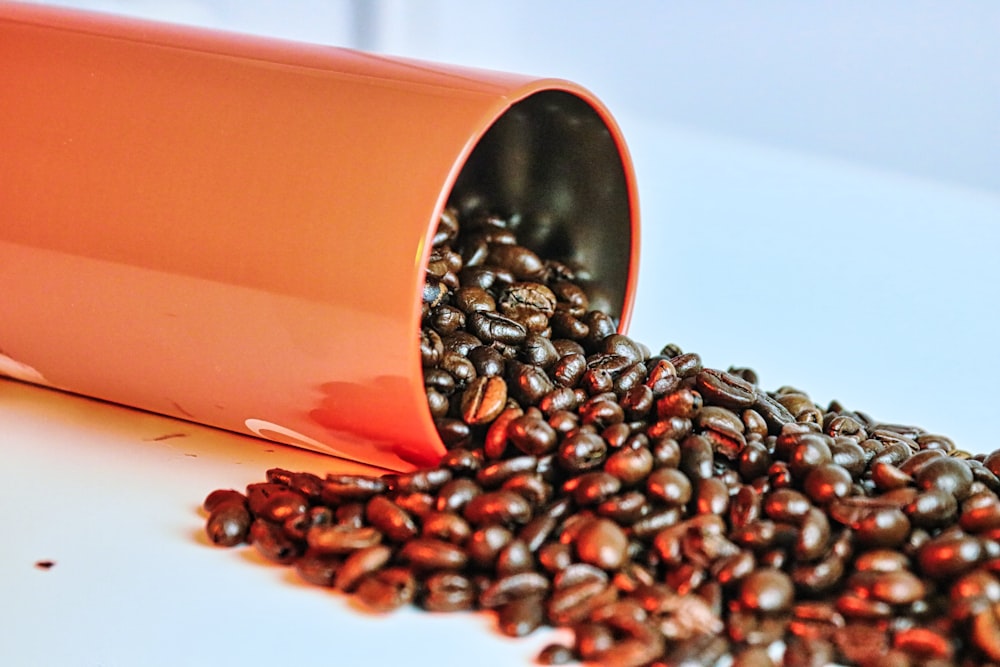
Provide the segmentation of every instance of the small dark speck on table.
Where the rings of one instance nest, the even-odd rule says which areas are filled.
[[[49,560],[40,560],[35,562],[35,567],[39,569],[46,570],[50,569],[56,565],[55,561]]]
[[[169,433],[151,438],[148,440],[156,442],[171,439],[178,438],[187,437],[187,434],[182,432],[176,432],[174,433]]]

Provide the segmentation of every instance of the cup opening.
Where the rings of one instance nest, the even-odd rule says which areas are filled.
[[[603,310],[619,320],[626,313],[633,244],[632,212],[622,146],[617,143],[608,125],[592,105],[577,95],[561,90],[543,90],[512,105],[482,136],[457,178],[449,201],[465,215],[477,208],[510,218],[516,224],[520,241],[543,258],[559,260],[575,269],[588,293],[592,308]]]
[[[568,266],[575,275],[575,281],[587,293],[590,309],[602,310],[613,317],[621,331],[627,326],[633,294],[638,239],[633,183],[625,147],[609,118],[583,97],[564,90],[548,89],[533,93],[510,106],[482,135],[457,176],[447,204],[456,211],[459,220],[469,221],[483,215],[496,215],[517,235],[517,241],[543,260],[554,260]],[[463,390],[457,386],[448,406],[447,422],[462,418],[456,407]],[[432,393],[439,409],[442,398],[428,389],[428,409],[433,420]],[[438,435],[447,450],[449,441],[438,420]],[[423,296],[441,291],[426,282]],[[430,381],[428,368],[423,368],[425,389]],[[473,433],[482,426],[471,426]]]

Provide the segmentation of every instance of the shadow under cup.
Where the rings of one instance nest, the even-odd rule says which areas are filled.
[[[418,62],[350,51],[46,7],[0,4],[0,90],[18,92],[0,127],[0,145],[7,147],[0,174],[0,372],[47,386],[398,470],[434,462],[444,451],[427,406],[419,349],[422,287],[434,231],[448,201],[461,201],[519,219],[519,240],[541,256],[579,267],[593,307],[609,312],[626,328],[634,296],[639,244],[636,186],[625,143],[609,112],[588,91],[570,82]]]

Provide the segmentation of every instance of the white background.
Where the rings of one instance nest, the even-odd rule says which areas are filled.
[[[795,384],[823,404],[834,398],[885,421],[920,424],[975,452],[995,449],[999,363],[996,348],[1000,284],[1000,4],[984,2],[607,2],[510,0],[500,3],[453,0],[354,2],[231,0],[79,1],[69,5],[491,68],[567,78],[590,88],[609,106],[622,127],[638,172],[644,235],[638,295],[630,334],[654,348],[674,341],[715,367],[752,365],[766,389]],[[257,481],[269,465],[332,471],[345,465],[312,454],[0,380],[0,449],[8,479],[0,488],[8,535],[0,552],[0,665],[140,665],[277,664],[315,660],[340,664],[469,664],[468,650],[486,650],[482,665],[526,664],[546,637],[508,643],[490,634],[488,618],[441,618],[404,612],[386,620],[355,613],[341,597],[296,585],[284,569],[262,567],[251,552],[215,550],[203,543],[196,505],[209,489]],[[58,563],[46,572],[32,566],[46,557]]]

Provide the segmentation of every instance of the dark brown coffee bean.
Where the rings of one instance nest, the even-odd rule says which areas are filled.
[[[206,532],[210,541],[215,545],[230,547],[247,541],[251,525],[251,516],[243,500],[243,495],[233,491],[239,498],[227,494],[224,498],[216,497],[214,502],[209,502],[210,495],[205,504],[213,507],[206,524]]]
[[[513,244],[494,244],[490,244],[487,262],[510,270],[517,280],[528,281],[536,281],[543,279],[545,268],[544,263],[534,252],[522,246]]]
[[[729,491],[724,482],[717,478],[698,479],[695,484],[694,495],[694,513],[701,514],[723,515],[728,511],[729,501]]]
[[[389,490],[397,494],[430,493],[435,492],[453,478],[452,470],[440,468],[427,468],[408,473],[386,475],[382,478],[386,483]],[[400,504],[397,496],[396,503]]]
[[[689,353],[682,353],[670,358],[669,360],[676,370],[677,374],[682,378],[693,377],[700,373],[703,367],[701,357],[696,353],[691,352]]]
[[[671,506],[685,505],[692,498],[693,490],[690,478],[676,468],[660,468],[651,472],[648,478],[646,488],[650,495]]]
[[[901,570],[896,572],[872,573],[872,578],[869,586],[866,586],[866,591],[874,598],[895,605],[902,605],[911,603],[924,598],[927,592],[925,585],[920,579],[907,570]]]
[[[840,584],[846,568],[844,557],[834,553],[827,553],[818,560],[814,562],[798,564],[792,568],[791,574],[797,589],[809,594],[818,594],[832,591]]]
[[[421,516],[420,536],[439,539],[458,544],[462,544],[468,539],[472,532],[468,522],[456,513],[433,511]]]
[[[505,576],[499,578],[483,591],[479,598],[479,604],[484,608],[493,609],[522,598],[534,598],[546,594],[551,586],[549,579],[537,572],[527,571]]]
[[[917,561],[921,571],[927,576],[937,579],[954,577],[968,571],[980,561],[983,555],[982,545],[978,538],[962,533],[955,534],[942,534],[928,541],[920,547],[917,553]]]
[[[461,512],[469,501],[483,490],[473,480],[458,478],[450,481],[441,487],[436,497],[435,508],[440,512]]]
[[[379,544],[356,550],[345,558],[335,574],[333,585],[338,589],[345,592],[352,592],[357,584],[363,577],[384,567],[392,556],[392,550],[387,546]],[[330,557],[325,554],[319,553],[318,557]]]
[[[465,544],[469,559],[482,569],[493,569],[498,554],[514,537],[513,533],[507,528],[498,524],[491,524],[475,530]]]
[[[972,471],[967,463],[950,456],[941,456],[928,461],[915,472],[914,477],[918,487],[925,490],[932,489],[938,489],[951,493],[960,501],[966,498],[969,494],[973,479]]]
[[[600,518],[587,523],[577,534],[574,542],[577,555],[580,561],[606,570],[615,570],[622,566],[627,556],[627,549],[628,539],[623,530],[615,523],[607,519]]]
[[[822,505],[826,504],[836,499],[846,497],[851,491],[853,480],[850,473],[842,466],[832,462],[817,465],[811,468],[806,475],[802,485],[805,492],[813,502]]]
[[[704,405],[701,394],[688,388],[680,388],[675,391],[673,390],[660,396],[656,403],[656,413],[662,419],[674,417],[689,419],[698,414]]]
[[[804,494],[789,488],[774,490],[764,498],[763,508],[766,515],[776,521],[790,521],[794,523],[800,523],[812,508],[811,502]]]
[[[994,603],[972,617],[971,640],[980,651],[992,661],[1000,661],[1000,604]]]
[[[952,492],[938,488],[932,488],[919,494],[902,509],[913,525],[932,528],[944,526],[953,523],[958,513],[958,502]]]
[[[358,600],[368,608],[377,612],[389,612],[412,602],[416,596],[417,585],[415,577],[409,569],[401,567],[389,567],[369,574],[362,578],[356,587],[355,594]]]
[[[373,527],[358,527],[338,525],[323,525],[311,527],[307,533],[307,541],[310,548],[318,553],[329,554],[342,554],[378,544],[382,541],[382,534]]]
[[[398,552],[398,556],[401,561],[410,564],[415,570],[423,572],[446,570],[450,571],[459,570],[465,566],[468,560],[467,554],[458,546],[446,541],[434,538],[417,537],[404,543]]]
[[[713,404],[729,408],[740,409],[754,406],[756,399],[756,392],[755,387],[738,376],[714,369],[703,369],[696,375],[696,387],[707,402]]]
[[[791,608],[794,595],[794,588],[791,578],[783,572],[768,568],[762,568],[749,574],[740,581],[739,600],[743,608],[762,613],[774,613],[786,611]]]
[[[605,461],[604,470],[615,477],[625,486],[637,484],[646,478],[650,473],[654,464],[654,456],[647,447],[639,447],[634,449],[628,448],[622,448],[610,454]]]
[[[476,526],[484,526],[490,524],[501,524],[506,525],[527,523],[531,518],[533,512],[530,504],[522,495],[509,491],[500,490],[483,493],[471,499],[466,505],[463,513],[465,518],[472,524]]]
[[[1000,498],[990,492],[983,492],[969,496],[962,502],[959,525],[968,532],[976,533],[994,530],[1000,527]]]
[[[210,514],[218,507],[224,504],[232,503],[246,505],[247,499],[245,495],[237,490],[229,489],[217,489],[208,494],[203,502],[202,507],[204,511]]]
[[[486,424],[496,419],[506,406],[507,396],[507,385],[503,378],[494,376],[492,377],[478,377],[471,381],[462,394],[461,401],[461,411],[463,422],[472,425]]]
[[[323,485],[321,496],[323,502],[335,505],[349,501],[366,500],[374,495],[384,493],[388,487],[382,479],[361,475],[328,475]]]
[[[508,458],[484,465],[476,474],[475,480],[483,489],[496,489],[513,476],[525,473],[534,474],[538,467],[538,457],[530,455],[522,455]]]
[[[304,550],[301,545],[286,536],[281,526],[263,519],[255,519],[250,526],[248,537],[249,541],[261,556],[270,561],[281,564],[291,564]]]
[[[752,408],[761,415],[768,427],[769,433],[773,435],[779,433],[783,427],[794,422],[795,418],[783,405],[765,392],[757,390]]]
[[[703,479],[712,477],[714,473],[714,453],[711,443],[702,435],[691,435],[683,439],[680,446],[680,460],[677,467],[691,479]]]
[[[377,529],[389,540],[397,542],[403,542],[414,537],[418,534],[418,529],[412,517],[405,511],[393,502],[383,496],[375,496],[369,500],[366,509],[366,517],[369,523]]]
[[[529,406],[537,404],[542,398],[553,390],[555,386],[542,368],[531,364],[526,364],[512,360],[506,363],[506,376],[508,388],[508,394],[523,406]]]
[[[739,529],[759,519],[762,513],[762,504],[761,495],[751,486],[743,485],[736,493],[731,500],[729,510],[729,519],[733,529]]]
[[[540,596],[519,598],[497,608],[497,627],[501,634],[511,637],[521,637],[529,635],[544,624],[544,607]]]
[[[929,662],[934,660],[938,660],[950,663],[954,653],[954,648],[950,638],[941,632],[927,627],[913,627],[897,631],[893,636],[893,647],[908,657],[912,657]]]
[[[833,458],[829,445],[824,436],[817,434],[799,438],[797,442],[793,447],[788,460],[789,470],[796,479],[804,479],[813,468],[832,462]]]
[[[607,451],[607,447],[603,439],[594,434],[580,431],[565,438],[558,450],[558,460],[562,468],[571,472],[581,472],[597,468],[603,465]]]
[[[536,661],[542,665],[560,665],[569,664],[575,661],[575,657],[572,649],[566,646],[559,644],[549,644],[544,647],[537,656]]]

